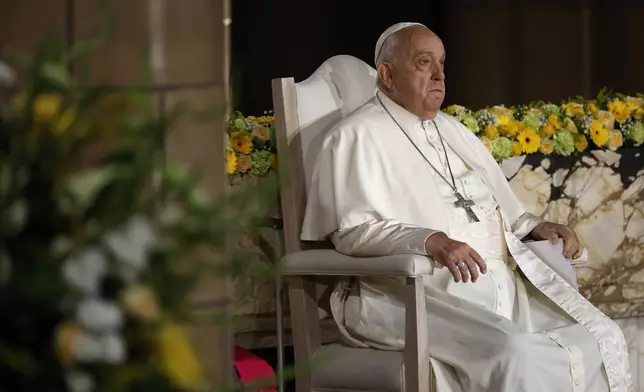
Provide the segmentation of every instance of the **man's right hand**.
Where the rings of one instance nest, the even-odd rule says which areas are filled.
[[[479,276],[479,270],[484,275],[487,271],[487,267],[482,257],[473,249],[467,244],[459,241],[453,240],[443,233],[436,233],[429,236],[425,242],[425,248],[429,256],[439,263],[448,268],[454,278],[455,282],[464,281],[462,282],[467,283],[471,276],[471,282],[476,282]],[[460,262],[464,263],[460,269],[457,264]]]

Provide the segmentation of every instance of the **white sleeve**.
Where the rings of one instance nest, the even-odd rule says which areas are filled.
[[[369,257],[385,256],[395,254],[411,254],[428,255],[425,249],[425,241],[432,235],[441,231],[429,229],[402,223],[392,220],[370,220],[360,225],[344,230],[334,232],[331,237],[333,243],[339,252],[350,256]]]
[[[513,233],[520,239],[522,239],[528,235],[535,227],[541,223],[545,222],[545,220],[530,213],[527,212],[523,214],[513,223],[511,228]]]

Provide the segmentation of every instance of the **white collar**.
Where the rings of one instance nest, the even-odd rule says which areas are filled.
[[[422,125],[423,123],[427,124],[432,121],[440,122],[440,117],[438,113],[435,118],[430,120],[424,120],[398,104],[381,91],[377,91],[376,96],[384,107],[394,118],[395,122],[399,122],[401,126],[413,126]]]
[[[410,112],[406,109],[395,102],[385,94],[378,90],[377,95],[380,102],[384,107],[394,118],[394,120],[404,126],[415,126],[420,125],[423,121],[420,117]]]

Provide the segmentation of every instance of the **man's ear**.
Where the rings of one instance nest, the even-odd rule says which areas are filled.
[[[378,76],[381,86],[387,90],[391,90],[393,87],[393,80],[391,70],[391,65],[387,63],[383,62],[377,66],[377,72]]]

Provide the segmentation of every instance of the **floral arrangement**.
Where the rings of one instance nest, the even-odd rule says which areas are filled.
[[[243,177],[247,176],[264,177],[277,168],[277,151],[275,139],[275,127],[272,112],[265,112],[264,116],[258,117],[252,116],[244,117],[241,112],[235,111],[227,123],[226,142],[226,173],[232,177]]]
[[[644,143],[644,96],[628,96],[603,89],[594,100],[586,101],[581,98],[569,100],[559,105],[543,102],[538,102],[514,107],[496,106],[474,111],[459,105],[453,105],[446,108],[444,112],[457,118],[460,122],[477,135],[498,162],[512,156],[537,153],[567,156],[590,149],[606,149],[615,150],[625,145],[639,146]]]
[[[90,46],[85,40],[64,53],[50,42],[43,44],[33,57],[22,61],[29,75],[22,87],[12,86],[11,101],[0,100],[0,319],[0,389],[20,391],[192,391],[208,387],[202,369],[183,325],[193,319],[187,299],[198,279],[210,275],[217,276],[233,271],[243,274],[244,263],[208,262],[230,236],[245,231],[253,214],[245,207],[259,208],[261,190],[234,194],[211,203],[199,190],[197,181],[184,167],[168,162],[159,143],[180,113],[171,113],[164,118],[157,117],[148,97],[110,91],[99,87],[83,87],[66,72],[71,61],[79,61]],[[269,149],[248,144],[242,133],[233,135],[234,151],[253,159],[248,165],[238,163],[238,167],[259,174],[267,172]],[[265,134],[248,126],[248,119],[236,128],[257,140]],[[3,86],[10,83],[6,65],[2,64]]]

